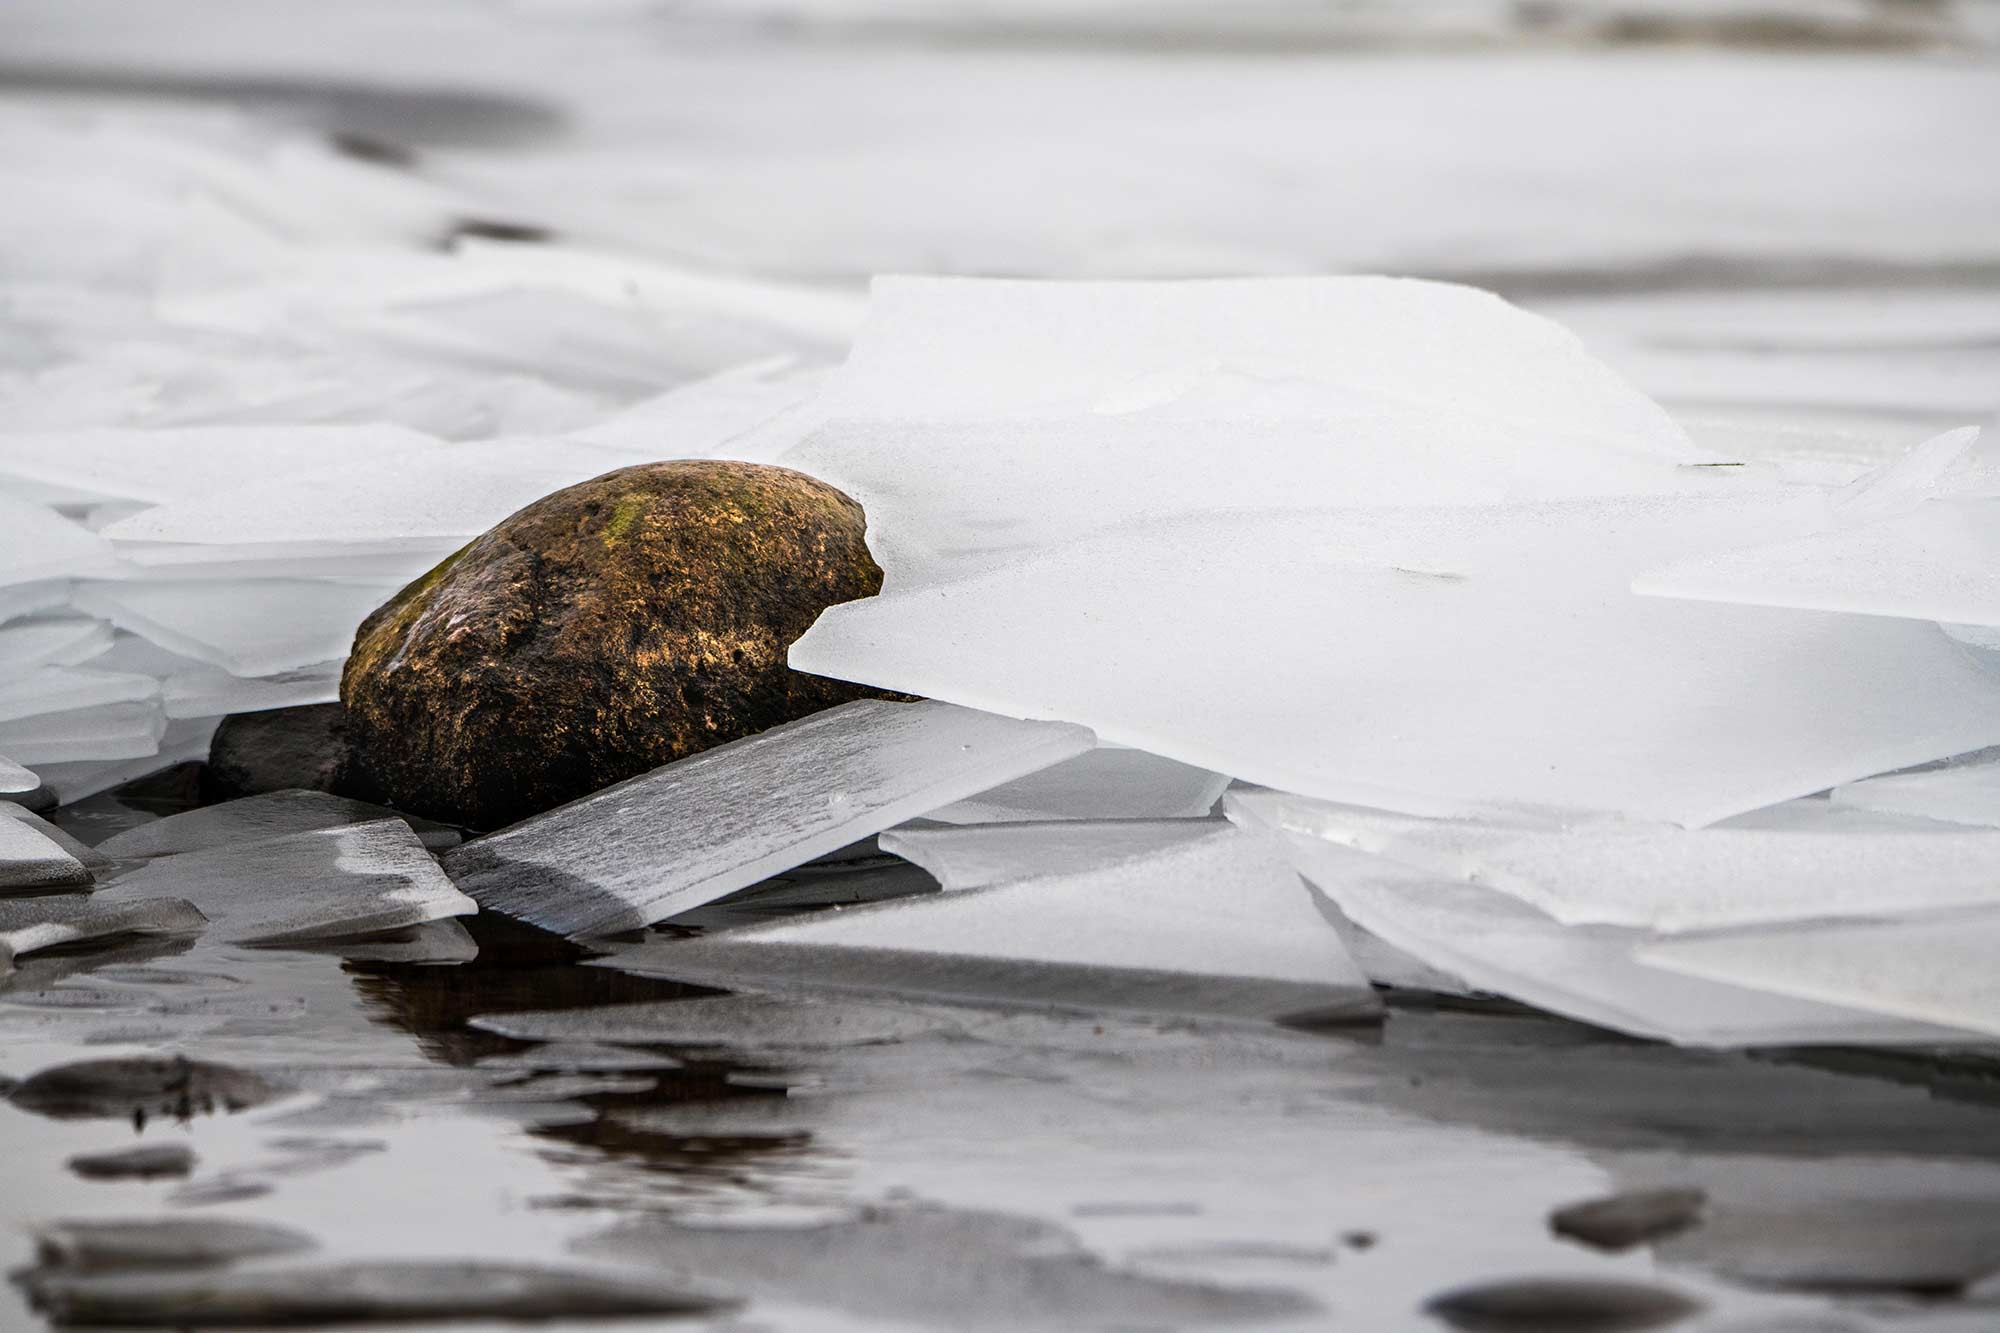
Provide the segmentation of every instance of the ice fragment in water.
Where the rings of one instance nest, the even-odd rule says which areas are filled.
[[[1806,925],[1649,943],[1637,953],[1642,962],[1687,977],[1859,1010],[1892,1018],[2000,1036],[2000,974],[1992,964],[2000,945],[2000,912],[1927,915],[1901,920]]]
[[[1965,1038],[1963,1028],[1887,1019],[1857,1009],[1806,1001],[1734,985],[1700,983],[1646,966],[1632,956],[1649,937],[1637,932],[1567,928],[1507,895],[1457,882],[1304,835],[1287,834],[1284,841],[1299,871],[1328,895],[1353,922],[1427,964],[1476,986],[1565,1016],[1632,1034],[1694,1045],[1728,1046],[1827,1043],[1944,1043]]]
[[[1144,820],[1132,819],[980,824],[962,827],[910,827],[884,832],[879,843],[883,851],[906,858],[930,873],[947,889],[971,888],[1022,878],[1084,871],[1134,856],[1147,855],[1204,839],[1216,833],[1219,824],[1206,820]]]
[[[9,794],[35,791],[42,784],[35,773],[4,754],[0,754],[0,792]]]
[[[345,657],[359,623],[394,592],[392,587],[293,580],[187,581],[84,583],[74,593],[73,604],[176,653],[218,666],[238,676],[265,676]]]
[[[809,1002],[759,995],[734,995],[708,998],[595,1006],[567,1010],[485,1014],[470,1019],[470,1026],[519,1040],[735,1048],[835,1048],[891,1042],[956,1029],[952,1020],[920,1009],[876,1004]],[[634,948],[607,960],[606,966],[619,966],[625,956],[644,952]]]
[[[99,844],[96,851],[111,858],[132,859],[242,846],[281,836],[400,818],[414,829],[425,846],[434,850],[456,845],[461,837],[454,829],[382,807],[319,791],[285,790],[236,799],[183,812],[121,832]]]
[[[265,479],[323,470],[335,459],[356,463],[391,458],[438,445],[442,442],[399,425],[217,426],[174,429],[115,429],[11,433],[0,456],[0,480],[14,486],[27,481],[27,491],[53,503],[77,503],[87,499],[123,498],[153,505],[197,499]]]
[[[1970,825],[2000,827],[2000,754],[1989,753],[1965,758],[1941,767],[1917,772],[1888,774],[1835,788],[1830,794],[1831,802],[1840,806]]]
[[[952,1002],[1241,1020],[1337,1021],[1376,1013],[1375,996],[1307,889],[1265,838],[1221,824],[1201,836],[1095,866],[739,929],[694,940],[651,943],[621,952],[606,965],[704,984],[823,987],[895,994]]]
[[[1102,745],[1061,763],[926,814],[926,819],[955,824],[1057,820],[1135,820],[1208,816],[1229,781],[1228,777],[1123,746]]]
[[[12,819],[26,826],[55,844],[87,868],[95,871],[110,865],[110,860],[95,849],[81,842],[65,830],[24,806],[0,800],[0,819]]]
[[[1549,1219],[1552,1232],[1605,1251],[1617,1252],[1678,1233],[1698,1224],[1708,1196],[1697,1188],[1668,1188],[1636,1191],[1571,1204],[1553,1211]]]
[[[1631,1333],[1680,1323],[1703,1310],[1703,1302],[1667,1287],[1630,1281],[1589,1278],[1519,1278],[1472,1284],[1443,1293],[1426,1302],[1425,1310],[1449,1327],[1476,1333],[1543,1333],[1563,1328],[1583,1333]]]
[[[78,1154],[69,1158],[66,1164],[73,1173],[85,1180],[148,1180],[188,1176],[198,1160],[193,1150],[184,1144],[143,1144],[130,1148],[96,1153]],[[89,1226],[115,1226],[120,1224],[93,1223]],[[49,1262],[49,1251],[44,1247],[44,1262]]]
[[[168,894],[189,898],[213,923],[212,934],[234,943],[271,944],[317,940],[404,928],[442,917],[471,914],[478,906],[455,889],[410,827],[396,818],[316,830],[240,845],[227,845],[158,858],[100,888],[98,899],[118,901]]]
[[[27,820],[0,815],[0,891],[40,890],[89,885],[92,879],[91,870],[56,842],[46,836]]]
[[[1846,811],[1817,800],[1786,805],[1781,827],[1713,827],[1694,830],[1611,819],[1583,820],[1560,827],[1417,818],[1260,790],[1239,790],[1226,797],[1226,807],[1249,821],[1327,840],[1517,897],[1566,925],[1605,925],[1664,932],[1711,930],[1805,919],[1870,916],[2000,904],[2000,831],[1922,824],[1856,827]]]
[[[104,572],[113,564],[112,546],[101,537],[45,508],[0,492],[0,585],[16,585]]]
[[[73,803],[127,781],[180,763],[204,759],[209,752],[210,742],[222,718],[212,717],[169,721],[162,735],[157,754],[121,760],[52,764],[40,769],[44,781],[57,792],[63,803]]]
[[[935,808],[1079,754],[1094,742],[1087,729],[1063,724],[1026,722],[930,701],[905,705],[861,700],[692,756],[464,845],[445,858],[453,879],[485,906],[570,936],[638,928],[709,902]]]
[[[794,668],[1019,715],[1063,718],[1092,726],[1102,737],[1255,783],[1329,799],[1425,814],[1461,814],[1546,805],[1696,825],[1873,774],[2000,741],[2000,679],[1928,625],[1895,620],[1632,597],[1631,573],[1670,555],[1823,528],[1824,502],[1812,495],[1710,499],[1681,497],[1423,510],[1198,515],[1126,528],[1042,552],[985,575],[831,607],[790,650]]]
[[[26,1284],[34,1304],[58,1324],[180,1329],[197,1323],[206,1329],[463,1319],[517,1320],[706,1313],[732,1308],[731,1300],[647,1276],[581,1268],[534,1267],[493,1262],[379,1261],[308,1267],[271,1266],[196,1272],[161,1270],[96,1275],[36,1274]]]
[[[36,1227],[37,1258],[44,1269],[97,1270],[203,1267],[313,1249],[316,1243],[306,1233],[271,1224],[212,1217],[133,1220],[65,1220]],[[193,1157],[189,1150],[178,1145],[160,1145],[72,1160],[71,1167],[86,1175],[104,1176],[102,1164],[117,1160],[127,1165],[113,1174],[145,1176],[148,1169],[132,1170],[129,1165],[143,1153],[150,1162],[176,1161],[178,1169],[151,1168],[151,1174],[186,1174]],[[78,1164],[92,1162],[88,1170]]]
[[[168,1058],[141,1056],[72,1062],[39,1070],[6,1093],[7,1099],[18,1109],[56,1119],[101,1118],[133,1119],[141,1125],[153,1114],[185,1121],[197,1114],[233,1113],[261,1105],[284,1094],[285,1087],[259,1074],[224,1064],[176,1056]]]
[[[141,898],[109,902],[93,894],[0,899],[0,953],[10,952],[17,957],[39,950],[86,941],[132,935],[177,935],[199,933],[207,921],[189,902],[174,898]]]

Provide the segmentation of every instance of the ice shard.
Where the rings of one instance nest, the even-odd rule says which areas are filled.
[[[1011,880],[1083,871],[1128,858],[1158,853],[1213,836],[1219,826],[1215,820],[1139,820],[1135,819],[994,823],[957,827],[910,826],[885,832],[880,839],[881,850],[908,859],[935,877],[946,890],[972,888]]]
[[[604,965],[705,984],[857,991],[947,1002],[1247,1021],[1332,1022],[1364,1018],[1378,1012],[1374,994],[1308,891],[1268,839],[1223,825],[1194,840],[1076,870],[826,913],[687,940],[650,943],[622,951]]]
[[[157,699],[135,702],[117,702],[86,708],[52,712],[0,723],[0,745],[26,763],[52,765],[57,763],[135,758],[156,755],[167,722]]]
[[[176,935],[200,933],[206,923],[206,917],[186,900],[168,897],[136,898],[110,902],[94,894],[0,899],[0,953],[24,955],[37,950],[95,940],[142,934]]]
[[[466,844],[447,855],[446,867],[460,886],[483,905],[555,932],[584,936],[637,928],[701,905],[914,817],[1084,752],[1094,740],[1084,727],[1028,722],[929,701],[907,705],[862,700],[701,753]]]
[[[1915,772],[1886,774],[1835,788],[1828,797],[1833,804],[1852,808],[1970,825],[2000,828],[2000,752],[1970,756],[1939,767]]]
[[[106,572],[115,562],[111,545],[101,537],[45,508],[0,491],[0,585],[18,585]]]
[[[111,865],[111,860],[94,848],[82,842],[60,827],[21,805],[0,801],[0,819],[9,819],[24,825],[55,844],[93,872]]]
[[[1048,550],[979,576],[833,607],[790,650],[795,668],[999,711],[1082,722],[1107,739],[1260,784],[1332,800],[1438,816],[1547,806],[1698,826],[1844,782],[2000,742],[2000,678],[1925,623],[1631,596],[1632,572],[1674,555],[1824,528],[1825,502],[1807,493],[1716,498],[1670,497],[1447,509],[1193,515],[1131,526]]]
[[[1229,781],[1228,777],[1123,746],[1102,745],[1061,763],[926,814],[926,819],[955,824],[1057,820],[1106,820],[1196,818],[1210,814]]]
[[[263,480],[322,470],[334,459],[356,463],[393,458],[443,443],[419,432],[391,424],[358,425],[212,426],[171,429],[110,429],[11,433],[0,457],[0,484],[48,503],[74,504],[93,499],[125,499],[153,505],[196,499]]]
[[[159,683],[152,677],[134,673],[103,671],[93,669],[44,666],[0,682],[0,722],[23,719],[45,714],[150,699],[158,695]]]
[[[474,913],[478,906],[455,889],[410,827],[395,818],[310,831],[239,846],[232,845],[159,857],[99,888],[97,898],[111,903],[164,895],[186,897],[212,921],[212,935],[233,943],[270,945],[344,937],[404,928],[435,919]]]
[[[0,793],[16,793],[31,792],[41,785],[38,776],[32,771],[4,754],[0,754]]]
[[[956,1025],[948,1016],[920,1008],[878,1004],[795,1000],[764,995],[734,995],[545,1011],[481,1014],[469,1021],[477,1029],[524,1041],[746,1048],[830,1049],[901,1041],[933,1033],[953,1031]]]
[[[372,804],[317,791],[287,790],[255,795],[182,812],[119,833],[98,844],[98,853],[116,859],[137,859],[237,847],[289,835],[398,819],[410,825],[426,848],[437,850],[456,845],[461,839],[456,830]]]
[[[45,665],[76,665],[97,655],[111,645],[111,628],[98,620],[69,617],[21,621],[0,629],[0,670],[9,674]]]
[[[64,803],[74,802],[116,786],[124,782],[181,763],[205,759],[221,717],[174,719],[167,723],[156,754],[118,760],[49,764],[40,769],[41,776]]]
[[[395,591],[394,586],[274,579],[237,581],[201,580],[80,584],[72,598],[75,605],[178,654],[212,664],[238,676],[267,676],[346,657],[358,624]]]
[[[1641,932],[1566,927],[1514,898],[1303,835],[1287,834],[1284,839],[1294,865],[1354,922],[1413,957],[1480,988],[1578,1020],[1632,1034],[1691,1045],[1724,1046],[1811,1044],[1944,1044],[1967,1039],[1964,1026],[1887,1018],[1861,1008],[1773,994],[1761,986],[1700,981],[1651,967],[1633,955],[1650,938]]]
[[[65,579],[52,579],[0,585],[0,624],[6,624],[19,618],[62,607],[69,596],[70,583]]]
[[[43,892],[63,888],[89,886],[93,878],[90,869],[56,842],[45,836],[29,821],[0,816],[0,893],[18,893],[24,891]]]
[[[1822,801],[1796,801],[1766,827],[1717,826],[1699,829],[1607,819],[1584,820],[1556,826],[1417,818],[1260,790],[1238,790],[1225,798],[1225,806],[1244,821],[1315,837],[1513,896],[1569,926],[1607,925],[1670,933],[1813,919],[1866,917],[2000,905],[2000,830],[1885,820],[1856,825],[1849,811]]]

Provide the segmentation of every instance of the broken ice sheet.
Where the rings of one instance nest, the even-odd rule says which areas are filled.
[[[113,564],[112,548],[105,539],[45,508],[0,491],[0,585],[23,584],[104,572]]]
[[[724,896],[935,808],[1061,761],[1090,747],[1090,732],[1067,724],[1027,722],[930,701],[907,705],[861,700],[692,756],[464,845],[448,854],[445,863],[454,880],[483,905],[564,935],[602,934],[641,927]]]
[[[831,607],[790,650],[794,668],[1004,712],[1082,722],[1104,738],[1278,789],[1414,813],[1454,814],[1548,806],[1699,825],[1850,780],[2000,742],[2000,680],[1927,624],[1631,596],[1631,573],[1673,555],[1823,528],[1828,519],[1816,494],[1731,497],[1662,497],[1449,509],[1192,515],[1128,527],[1045,551],[985,575]]]
[[[1128,858],[1156,853],[1208,838],[1225,825],[1211,820],[1148,820],[1144,819],[987,823],[961,827],[910,826],[883,833],[881,850],[913,862],[936,878],[946,890],[971,888],[1023,878],[1083,871]]]
[[[89,941],[135,935],[183,935],[201,932],[207,919],[187,901],[174,898],[147,898],[107,902],[94,895],[62,895],[31,898],[0,898],[0,952],[10,951],[16,957],[43,949]]]
[[[592,1006],[578,1009],[481,1014],[468,1021],[472,1027],[518,1040],[543,1042],[747,1048],[832,1049],[905,1040],[958,1028],[952,1017],[915,1007],[819,1000],[805,1001],[762,995],[729,995],[691,999]],[[643,953],[643,948],[627,950],[607,962],[607,966],[621,966],[625,958]]]
[[[304,1232],[271,1224],[214,1217],[125,1220],[77,1219],[46,1223],[35,1228],[38,1261],[44,1270],[100,1271],[145,1268],[196,1268],[313,1249],[317,1243]],[[160,1148],[136,1149],[122,1156],[129,1158],[140,1152],[170,1152],[179,1145],[166,1145]],[[160,1174],[186,1174],[187,1165]],[[188,1150],[178,1148],[184,1159]]]
[[[1932,1024],[2000,1037],[2000,976],[1992,964],[2000,945],[2000,912],[1925,914],[1902,920],[1797,925],[1793,927],[1659,941],[1638,950],[1640,962],[1681,976],[1859,1010],[1915,1024]]]
[[[20,621],[0,629],[0,671],[12,673],[44,665],[75,665],[99,654],[111,644],[111,628],[97,620],[71,617]]]
[[[154,699],[160,686],[151,676],[83,668],[44,666],[0,681],[0,722],[103,705]]]
[[[925,819],[954,824],[1056,820],[1107,820],[1197,818],[1208,815],[1230,780],[1225,776],[1123,746],[1102,745],[1036,773],[926,813]]]
[[[1887,774],[1834,788],[1829,797],[1832,803],[1850,808],[1978,826],[2000,827],[2000,752],[1967,756],[1935,768],[1915,772]]]
[[[999,883],[622,950],[603,965],[704,984],[859,990],[955,1002],[1235,1020],[1342,1021],[1377,1013],[1375,996],[1307,889],[1267,839],[1224,824],[1194,839],[1177,836],[1148,852]]]
[[[1712,930],[1805,919],[1867,917],[2000,904],[2000,831],[1885,820],[1857,827],[1849,811],[1821,801],[1790,802],[1767,827],[1716,826],[1697,830],[1603,818],[1555,826],[1426,819],[1252,789],[1231,792],[1224,801],[1233,818],[1333,842],[1516,897],[1566,925],[1611,925],[1660,932]]]
[[[67,601],[70,585],[66,578],[10,584],[0,587],[0,624],[8,623],[18,618],[58,608]]]
[[[119,760],[50,764],[40,769],[41,777],[65,803],[73,803],[139,777],[183,763],[205,759],[220,717],[169,720],[161,737],[157,754]]]
[[[40,780],[34,772],[4,754],[0,754],[0,793],[12,794],[16,793],[33,792],[41,785]]]
[[[0,745],[24,762],[46,765],[69,762],[138,758],[157,754],[167,721],[158,700],[104,704],[87,708],[46,713],[0,723]]]
[[[115,835],[98,844],[96,851],[114,859],[146,858],[244,846],[282,836],[398,818],[412,827],[425,847],[436,850],[456,845],[461,839],[456,830],[383,807],[319,791],[283,790],[217,803],[162,818]]]
[[[1564,926],[1507,895],[1447,879],[1304,835],[1286,834],[1283,839],[1293,864],[1360,926],[1422,962],[1483,989],[1577,1020],[1644,1037],[1702,1046],[1837,1044],[1946,1044],[1969,1039],[1963,1025],[1903,1021],[1852,1007],[1772,994],[1760,986],[1706,983],[1647,966],[1633,955],[1650,937],[1638,932]]]
[[[390,424],[216,426],[173,429],[103,429],[56,432],[13,432],[0,452],[0,476],[11,490],[42,502],[72,504],[92,500],[118,498],[157,504],[196,499],[268,478],[324,469],[330,460],[365,461],[396,457],[443,443],[416,431]]]
[[[26,826],[55,844],[93,872],[109,866],[111,861],[94,848],[82,842],[62,828],[23,806],[0,800],[0,819],[11,819]]]
[[[157,858],[101,887],[96,897],[109,902],[166,894],[188,898],[213,922],[211,933],[226,942],[269,945],[343,937],[404,928],[442,917],[472,914],[478,907],[453,887],[410,826],[397,819],[300,832],[243,846],[229,845]]]
[[[345,657],[359,623],[396,591],[390,586],[275,579],[271,580],[134,581],[79,584],[72,603],[172,652],[216,665],[237,676],[267,676]]]
[[[0,816],[0,891],[42,890],[89,885],[92,879],[91,871],[78,859],[26,820]]]

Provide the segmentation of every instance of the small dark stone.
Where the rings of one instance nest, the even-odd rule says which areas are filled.
[[[354,762],[346,711],[338,702],[232,715],[224,720],[214,737],[204,776],[204,794],[210,802],[287,790],[315,790],[367,801],[376,797]]]
[[[554,239],[554,233],[548,228],[535,224],[490,219],[466,218],[455,222],[446,238],[446,246],[460,239],[477,239],[520,244],[546,243]]]
[[[18,1083],[8,1093],[8,1100],[19,1109],[56,1119],[130,1117],[139,1128],[155,1115],[186,1121],[198,1114],[242,1111],[278,1097],[285,1090],[256,1074],[224,1065],[179,1057],[165,1058],[135,1057],[76,1062],[45,1069]]]
[[[1675,1235],[1699,1223],[1707,1198],[1704,1191],[1694,1188],[1671,1188],[1635,1191],[1565,1206],[1550,1214],[1550,1227],[1555,1233],[1605,1251],[1623,1251],[1646,1242]]]
[[[1685,1319],[1703,1308],[1699,1302],[1667,1288],[1625,1281],[1527,1278],[1470,1285],[1434,1298],[1426,1304],[1425,1310],[1455,1328],[1481,1333],[1618,1333],[1662,1327]]]
[[[882,575],[866,548],[862,507],[838,490],[788,468],[697,459],[623,469],[550,495],[513,515],[404,589],[361,625],[341,688],[356,755],[389,801],[408,810],[481,829],[504,826],[681,758],[856,699],[881,696],[878,691],[791,671],[786,651],[826,607],[877,593]]]
[[[58,807],[59,799],[56,791],[45,783],[29,791],[24,792],[0,793],[0,800],[25,807],[30,811],[37,814],[46,814]]]
[[[193,1149],[181,1144],[139,1145],[119,1151],[72,1156],[67,1163],[73,1173],[86,1180],[147,1180],[188,1176],[197,1160]]]
[[[416,164],[417,154],[407,146],[372,136],[348,132],[336,132],[329,135],[328,142],[335,151],[347,157],[386,167],[407,168]]]

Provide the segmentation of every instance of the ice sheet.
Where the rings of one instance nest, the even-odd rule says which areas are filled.
[[[202,930],[207,919],[188,902],[173,898],[153,898],[111,902],[94,895],[64,895],[33,898],[0,898],[0,959],[10,952],[17,957],[38,950],[95,939],[140,934],[193,934]]]
[[[1737,498],[1657,498],[1457,509],[1196,515],[1115,530],[964,581],[832,607],[790,651],[795,668],[1014,714],[1079,721],[1111,740],[1266,786],[1413,813],[1456,814],[1545,805],[1696,825],[1866,776],[2000,742],[2000,680],[1930,626],[1905,621],[1632,597],[1631,572],[1678,554],[1819,529],[1827,517],[1813,494]]]
[[[902,705],[862,700],[682,760],[464,845],[445,858],[452,877],[483,905],[566,935],[600,934],[640,927],[701,905],[943,805],[1051,765],[1089,748],[1094,739],[1083,727],[1016,720],[934,702]]]
[[[1904,920],[1805,927],[1660,942],[1639,950],[1640,961],[1675,974],[1867,1011],[1918,1024],[1926,1023],[2000,1036],[2000,974],[1992,964],[2000,945],[2000,913],[1981,912]]]
[[[160,857],[98,889],[98,897],[110,903],[163,895],[186,897],[211,920],[216,937],[241,944],[280,944],[400,929],[438,918],[474,913],[478,905],[455,890],[413,831],[398,819],[386,819],[362,824],[310,831],[241,846],[227,846]]]
[[[424,820],[403,816],[387,808],[318,791],[284,790],[227,801],[176,814],[119,833],[97,845],[99,853],[115,859],[147,858],[234,847],[310,831],[366,824],[386,819],[400,819],[411,825],[425,846],[434,850],[456,845],[461,838],[455,830]]]
[[[111,627],[96,620],[72,617],[20,621],[0,629],[0,672],[9,675],[44,665],[75,665],[97,655],[111,645]]]
[[[52,764],[44,766],[39,774],[65,804],[75,802],[135,778],[184,762],[206,759],[214,732],[223,719],[216,717],[171,720],[167,724],[155,755],[118,760]]]
[[[11,819],[21,823],[55,844],[87,868],[94,872],[110,865],[110,860],[92,847],[82,842],[63,829],[23,806],[9,802],[0,801],[0,818]]]
[[[0,585],[18,585],[104,572],[115,560],[109,542],[48,509],[0,491]]]
[[[5,624],[18,618],[62,606],[67,599],[70,585],[67,580],[57,579],[10,584],[0,587],[0,624]]]
[[[0,816],[0,891],[17,892],[24,890],[46,891],[55,888],[88,886],[92,881],[91,871],[62,847],[41,833],[29,822]]]
[[[156,696],[160,686],[152,677],[134,673],[105,671],[89,668],[43,667],[0,681],[0,722],[104,705],[148,700]]]
[[[2000,827],[2000,754],[1991,754],[1925,771],[1884,775],[1835,788],[1829,795],[1833,803],[1853,808],[1980,826]]]
[[[1290,833],[1284,837],[1294,865],[1359,925],[1424,962],[1487,990],[1569,1017],[1641,1036],[1693,1045],[1726,1046],[1834,1043],[1942,1043],[1966,1038],[1958,1025],[1900,1021],[1853,1009],[1782,996],[1736,985],[1697,982],[1635,962],[1632,952],[1648,938],[1636,932],[1565,927],[1507,895],[1453,881],[1315,838]]]
[[[198,717],[266,710],[330,702],[338,699],[341,662],[328,662],[263,677],[239,677],[217,668],[207,667],[179,671],[165,678],[162,685],[164,709],[168,718]]]
[[[1260,790],[1238,790],[1224,798],[1232,817],[1332,842],[1516,897],[1566,925],[1611,925],[1658,932],[1712,930],[1797,920],[1868,917],[1981,906],[2000,907],[2000,832],[1942,825],[1855,827],[1847,811],[1817,800],[1794,802],[1782,827],[1716,827],[1693,829],[1601,819],[1551,827],[1416,818]]]
[[[1355,1019],[1375,1011],[1374,994],[1308,892],[1268,838],[1221,825],[1196,838],[1087,868],[826,913],[680,941],[655,942],[621,952],[606,965],[684,980],[879,992],[955,1002],[1254,1020]]]
[[[47,764],[142,757],[156,754],[167,722],[157,699],[137,702],[120,702],[0,722],[0,745],[26,763]]]
[[[965,889],[1024,878],[1085,871],[1137,856],[1147,856],[1209,838],[1217,832],[1216,821],[1130,819],[981,824],[955,828],[909,827],[882,833],[880,849],[915,863],[936,878],[945,889]]]
[[[41,784],[36,774],[4,754],[0,754],[0,793],[13,793],[33,791]]]
[[[397,590],[393,587],[370,584],[353,585],[293,580],[80,583],[73,597],[75,605],[170,650],[220,667],[236,676],[267,676],[346,657],[358,624]]]
[[[1198,818],[1208,815],[1230,780],[1226,776],[1126,747],[1103,745],[1044,770],[925,814],[927,819],[956,824],[1058,820],[1111,820]]]
[[[439,445],[440,441],[398,425],[231,426],[148,430],[95,430],[52,432],[10,432],[0,456],[0,486],[25,481],[79,496],[128,499],[154,504],[196,499],[265,478],[322,470],[332,458],[355,463],[383,459]]]
[[[1633,582],[1634,591],[1644,595],[1913,618],[1985,627],[2000,626],[2000,499],[1932,499],[1907,510],[1806,537],[1694,557],[1642,573]]]

